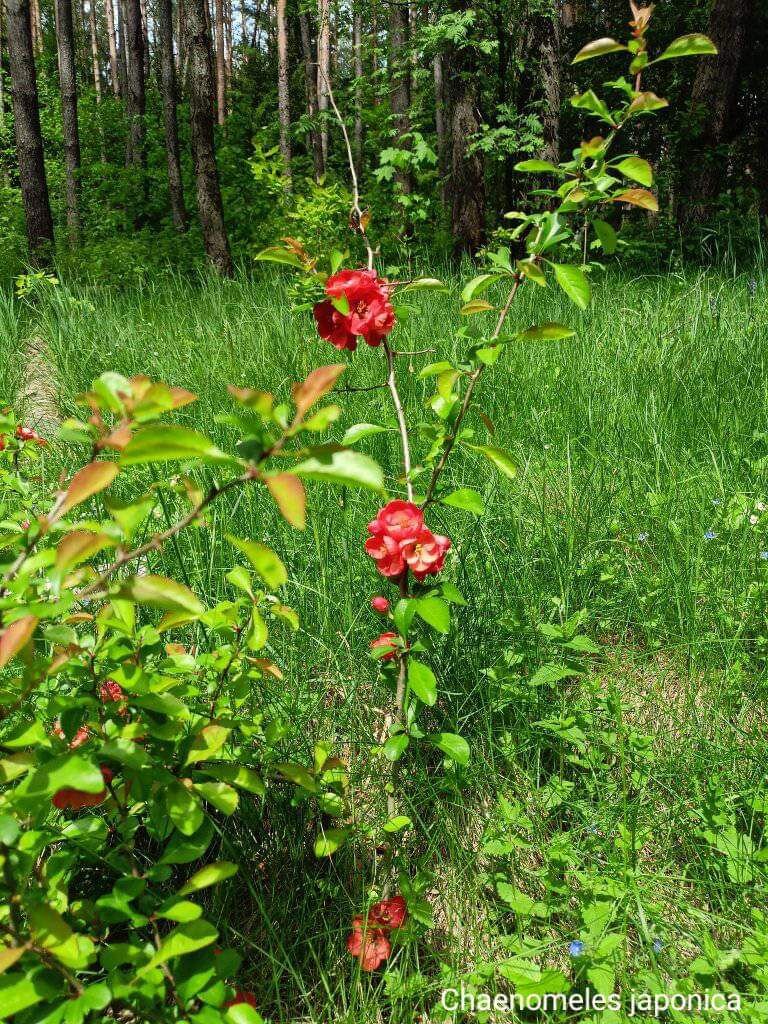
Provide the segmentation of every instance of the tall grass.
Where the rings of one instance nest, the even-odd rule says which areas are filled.
[[[414,971],[421,982],[399,998],[401,956],[386,981],[359,981],[343,951],[344,929],[370,881],[371,858],[313,862],[301,816],[278,803],[246,813],[226,837],[254,868],[219,911],[240,938],[259,997],[275,1020],[413,1020],[416,1006],[430,1006],[441,977],[458,977],[485,958],[503,957],[529,926],[496,902],[487,858],[477,854],[500,796],[519,801],[529,818],[517,882],[536,886],[536,869],[557,835],[568,834],[582,865],[599,863],[606,878],[625,877],[629,862],[617,836],[628,829],[642,850],[632,865],[633,900],[620,903],[629,937],[623,969],[630,975],[650,963],[638,922],[652,918],[674,938],[665,971],[674,975],[706,940],[739,942],[758,891],[713,870],[691,835],[692,817],[718,784],[729,802],[760,788],[768,763],[759,725],[765,692],[768,519],[757,503],[768,502],[768,281],[762,270],[756,277],[685,272],[638,278],[616,272],[597,282],[592,308],[578,315],[557,294],[524,288],[511,320],[519,328],[548,319],[573,323],[579,336],[566,342],[510,346],[482,383],[471,428],[512,453],[520,470],[514,483],[500,477],[467,448],[452,457],[449,483],[482,491],[488,512],[481,520],[438,506],[429,515],[456,543],[448,572],[468,599],[457,634],[435,646],[444,695],[434,713],[435,725],[468,735],[475,755],[468,772],[445,774],[417,761],[410,805],[417,861],[434,872],[438,926]],[[222,442],[229,440],[227,383],[257,386],[287,397],[291,383],[338,354],[317,338],[309,313],[293,314],[284,278],[220,281],[202,277],[192,284],[181,277],[129,290],[57,288],[27,306],[0,300],[4,391],[9,395],[18,379],[23,338],[43,336],[56,370],[62,413],[76,416],[75,396],[105,369],[149,375],[193,390],[200,398],[179,417]],[[301,615],[300,633],[274,640],[286,682],[265,685],[263,703],[305,743],[330,738],[349,760],[360,808],[375,800],[376,777],[367,754],[385,700],[365,651],[380,627],[367,602],[383,585],[361,547],[376,499],[351,490],[340,493],[313,487],[308,531],[295,535],[255,490],[213,510],[209,529],[187,531],[157,559],[212,601],[225,593],[224,573],[235,563],[225,533],[266,537],[290,568],[289,601]],[[459,318],[450,302],[428,294],[411,299],[413,309],[396,332],[400,374],[409,416],[422,416],[429,385],[409,373],[453,350]],[[580,609],[600,655],[583,659],[582,676],[549,690],[526,692],[524,678],[553,657],[543,624],[561,623]],[[339,433],[355,422],[393,423],[385,389],[367,390],[385,380],[381,354],[362,345],[341,381]],[[535,722],[575,709],[588,716],[591,783],[581,780],[560,805],[552,802],[552,780],[570,778],[569,760],[555,761]],[[624,761],[600,752],[603,733],[622,736],[625,727],[647,733],[653,758],[641,784],[617,785]],[[532,928],[544,957],[557,963],[580,922],[578,912]],[[371,438],[370,448],[397,490],[398,447],[394,431]]]

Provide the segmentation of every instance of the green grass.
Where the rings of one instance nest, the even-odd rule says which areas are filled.
[[[757,985],[744,964],[707,971],[694,958],[741,945],[755,927],[750,912],[767,902],[765,685],[768,516],[756,503],[768,501],[768,278],[700,273],[637,278],[616,273],[597,283],[592,309],[578,315],[555,295],[525,288],[511,318],[518,328],[552,318],[576,325],[576,340],[510,347],[482,381],[477,406],[494,426],[493,443],[511,451],[520,471],[511,483],[466,449],[451,458],[450,482],[482,491],[488,512],[482,519],[435,506],[429,521],[456,542],[445,573],[469,599],[456,632],[434,646],[443,696],[429,717],[434,726],[466,735],[474,752],[466,772],[443,771],[429,758],[408,763],[405,812],[415,821],[406,841],[414,864],[435,874],[429,892],[438,922],[419,949],[399,952],[386,976],[359,979],[342,945],[351,915],[360,907],[373,872],[374,850],[364,848],[318,864],[311,853],[311,822],[279,799],[245,810],[226,837],[253,869],[219,907],[220,919],[234,929],[263,1012],[276,1021],[411,1021],[434,1006],[441,985],[464,975],[493,990],[515,955],[572,974],[567,944],[581,935],[591,956],[598,944],[588,922],[623,936],[613,967],[624,989],[648,987],[645,972],[700,988]],[[25,305],[0,297],[1,388],[11,395],[23,373],[23,339],[43,337],[55,370],[62,413],[76,415],[75,398],[102,370],[146,374],[189,388],[200,397],[179,418],[231,446],[226,383],[262,387],[282,396],[313,367],[339,358],[315,333],[309,314],[293,312],[282,280],[178,280],[128,290],[60,287]],[[381,810],[380,769],[368,753],[387,698],[365,653],[383,624],[368,608],[369,597],[386,589],[361,547],[376,498],[315,486],[306,534],[291,532],[259,491],[246,491],[214,510],[208,530],[187,531],[152,564],[214,600],[228,590],[223,574],[235,563],[225,532],[267,539],[290,568],[287,600],[301,615],[300,633],[274,639],[285,682],[264,685],[264,710],[288,721],[294,751],[328,738],[351,764],[356,804]],[[394,336],[398,349],[420,353],[398,359],[409,417],[421,419],[429,385],[409,373],[455,349],[456,309],[443,298],[424,294]],[[393,423],[386,390],[340,393],[339,435],[353,422]],[[369,388],[384,381],[382,353],[360,346],[340,387]],[[397,493],[398,447],[394,431],[365,441]],[[600,653],[579,655],[552,630],[583,609],[577,633],[592,638]],[[547,687],[527,683],[540,666],[566,662],[582,674]],[[516,913],[497,896],[497,883],[505,881],[546,907]],[[67,454],[58,446],[47,458],[53,474]],[[467,421],[487,443],[488,427],[473,414]]]

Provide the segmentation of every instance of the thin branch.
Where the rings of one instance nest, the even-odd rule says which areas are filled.
[[[388,370],[387,382],[395,409],[401,441],[403,456],[404,471],[408,500],[413,501],[413,488],[410,476],[411,472],[411,460],[408,430],[403,407],[397,384],[395,369],[394,354],[385,337],[382,342],[387,360]]]

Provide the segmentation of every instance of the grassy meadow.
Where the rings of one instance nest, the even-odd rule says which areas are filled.
[[[433,761],[409,760],[414,868],[429,872],[435,924],[421,948],[397,951],[385,972],[362,977],[344,947],[350,918],[364,900],[376,851],[343,851],[329,862],[313,859],[309,823],[281,796],[245,808],[221,841],[253,867],[229,884],[213,916],[232,929],[261,1012],[270,1021],[359,1022],[461,1019],[439,1009],[440,989],[460,983],[490,989],[563,975],[612,990],[736,990],[751,994],[741,1011],[717,1020],[764,1021],[768,1005],[768,843],[768,724],[765,716],[768,588],[768,276],[709,271],[633,276],[616,271],[596,283],[592,308],[581,315],[556,295],[525,287],[510,321],[519,328],[551,318],[577,326],[576,339],[510,347],[482,379],[476,408],[467,421],[481,439],[511,451],[519,470],[511,482],[467,449],[452,454],[449,481],[483,493],[485,517],[433,506],[430,523],[456,540],[444,572],[467,599],[451,637],[434,641],[442,697],[427,715],[438,729],[460,732],[473,747],[468,768],[436,769]],[[285,277],[170,279],[129,289],[60,285],[26,299],[0,298],[0,395],[25,395],[29,423],[37,416],[29,373],[54,381],[42,417],[77,415],[74,398],[103,370],[146,374],[189,389],[200,397],[177,418],[219,440],[232,439],[226,383],[258,387],[282,396],[314,366],[341,360],[315,333],[309,312],[293,312]],[[300,631],[274,639],[284,680],[265,683],[264,708],[287,723],[287,743],[309,755],[314,741],[329,740],[349,764],[359,813],[382,799],[370,748],[387,702],[367,647],[383,627],[368,601],[386,587],[362,547],[376,496],[313,485],[306,533],[293,532],[256,488],[214,506],[208,527],[186,531],[148,564],[179,578],[211,602],[225,594],[234,556],[225,533],[266,539],[290,569],[287,602],[300,614]],[[431,391],[415,374],[442,355],[460,317],[444,296],[422,293],[395,335],[402,391],[413,418]],[[361,345],[339,384],[337,438],[354,423],[393,424],[381,353]],[[397,495],[398,439],[393,430],[360,442],[387,471],[391,495]],[[46,474],[64,471],[64,448],[54,442],[44,457]],[[167,495],[164,513],[174,518],[174,497]]]

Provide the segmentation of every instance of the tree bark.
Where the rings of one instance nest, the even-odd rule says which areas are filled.
[[[31,0],[30,11],[30,15],[33,44],[33,50],[36,55],[41,55],[43,51],[44,41],[42,30],[40,4],[40,0]]]
[[[172,0],[158,0],[159,59],[159,70],[160,84],[163,106],[165,141],[172,218],[175,229],[179,232],[183,232],[187,229],[188,218],[185,204],[181,170],[177,110],[178,101],[173,46],[173,23]]]
[[[314,62],[310,22],[308,13],[304,12],[299,14],[299,20],[302,50],[304,61],[305,85],[308,117],[314,122],[318,112],[318,94],[317,69]],[[318,183],[324,175],[324,163],[321,136],[318,128],[312,128],[309,133],[309,144],[313,154],[315,178]]]
[[[679,205],[679,216],[682,226],[686,227],[703,222],[712,211],[714,200],[722,190],[726,169],[727,154],[723,151],[739,134],[741,127],[738,109],[745,54],[747,50],[755,5],[754,0],[715,0],[711,12],[708,33],[720,50],[717,57],[706,57],[699,60],[692,93],[689,122],[692,127],[684,162],[686,178],[682,181],[681,193],[686,197]]]
[[[126,36],[125,0],[116,0],[118,37],[118,75],[120,87],[120,96],[127,97],[128,91],[128,50]]]
[[[25,214],[26,227],[31,256],[39,264],[49,263],[53,255],[54,233],[45,169],[30,15],[29,0],[6,0],[8,49],[12,88],[13,109],[19,168],[19,177]]]
[[[97,103],[100,104],[102,97],[102,88],[100,60],[98,41],[95,0],[89,0],[89,11],[88,18],[91,48],[91,52],[92,70]]]
[[[149,23],[146,0],[140,0],[140,9],[141,25],[143,45],[143,56],[144,78],[145,82],[149,78],[150,70]]]
[[[145,165],[145,130],[144,119],[146,106],[144,68],[144,39],[140,0],[126,0],[125,14],[126,28],[126,46],[128,62],[128,74],[126,100],[126,111],[128,119],[128,137],[126,153],[126,165],[141,168]]]
[[[405,53],[408,42],[409,28],[409,13],[407,5],[403,3],[392,3],[389,12],[389,48],[390,64],[389,68],[390,100],[395,138],[394,145],[402,148],[400,141],[410,130],[409,112],[411,100],[411,65]],[[409,169],[397,169],[395,179],[403,194],[407,195],[413,192],[413,175]]]
[[[107,31],[111,79],[113,92],[116,98],[121,95],[120,82],[120,75],[118,66],[117,43],[115,29],[115,18],[112,0],[104,0],[105,12]]]
[[[72,0],[56,0],[56,29],[63,131],[66,209],[68,231],[71,244],[78,245],[80,238],[79,193],[79,177],[81,158],[78,119],[78,103],[76,79],[76,65]]]
[[[292,158],[290,134],[290,107],[289,84],[288,49],[288,32],[286,14],[286,0],[276,0],[278,72],[278,104],[279,126],[279,144],[286,182],[287,192],[292,190],[292,169],[291,162]]]
[[[317,100],[318,112],[321,118],[329,110],[329,90],[331,86],[330,55],[330,0],[318,0],[317,71]],[[319,132],[321,144],[323,167],[327,166],[328,152],[328,131],[326,122],[322,120]]]
[[[544,141],[543,158],[557,164],[560,158],[560,118],[562,99],[561,12],[556,4],[552,16],[542,18],[541,71],[543,100],[542,121]]]
[[[224,23],[224,0],[214,0],[215,8],[216,70],[216,104],[218,124],[223,125],[226,119],[226,69]]]
[[[451,225],[454,255],[476,251],[485,241],[485,191],[483,158],[479,152],[468,153],[468,140],[478,132],[480,125],[477,109],[477,85],[479,72],[475,50],[471,45],[463,46],[454,44],[447,49],[443,66],[448,126],[450,174],[447,191],[451,208]],[[453,11],[462,12],[469,8],[468,0],[458,0],[452,6]]]
[[[225,225],[214,143],[214,128],[213,105],[214,83],[211,38],[206,26],[205,7],[207,0],[185,0],[185,31],[189,68],[188,81],[191,127],[191,143],[194,165],[198,211],[207,255],[212,267],[222,276],[233,276],[233,267]]]
[[[353,15],[353,56],[355,81],[354,104],[354,157],[358,178],[362,177],[363,169],[363,81],[364,72],[362,47],[363,33],[362,13],[357,6]]]

